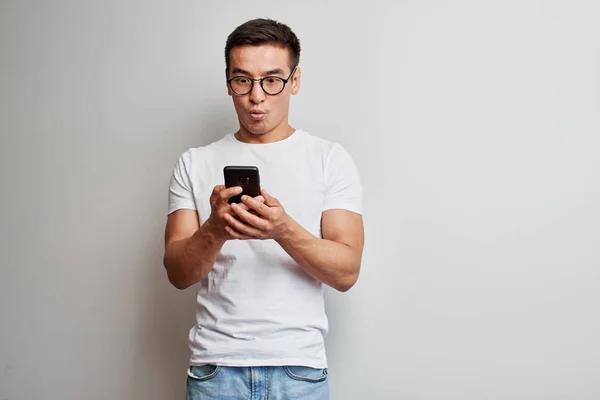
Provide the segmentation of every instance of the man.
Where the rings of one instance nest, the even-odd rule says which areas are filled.
[[[328,327],[323,298],[323,283],[341,291],[350,289],[358,278],[363,248],[362,191],[359,177],[351,157],[341,146],[293,128],[288,123],[289,97],[298,93],[301,81],[299,40],[289,27],[273,20],[257,19],[241,25],[228,37],[225,51],[228,94],[232,97],[240,126],[237,132],[209,145],[185,151],[176,164],[170,186],[164,262],[170,282],[180,290],[199,283],[197,323],[189,332],[191,357],[187,380],[187,399],[261,399],[284,400],[329,398],[324,340]],[[242,203],[229,205],[228,199],[242,192],[240,187],[224,188],[223,168],[228,165],[258,166],[262,188],[261,195],[253,198],[245,196]]]

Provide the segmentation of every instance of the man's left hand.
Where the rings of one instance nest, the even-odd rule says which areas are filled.
[[[236,204],[231,204],[232,211],[239,216],[239,220],[229,215],[225,215],[225,219],[229,225],[225,227],[228,233],[235,238],[240,239],[271,239],[277,240],[287,231],[290,218],[281,204],[277,199],[271,196],[263,189],[260,193],[264,199],[264,204],[258,198],[254,198],[247,196],[243,196],[242,201],[248,208],[254,211],[254,213],[249,212],[242,207]]]

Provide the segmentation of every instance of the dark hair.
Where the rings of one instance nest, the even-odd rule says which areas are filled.
[[[290,54],[291,69],[295,68],[299,62],[301,49],[299,40],[292,30],[286,25],[271,19],[264,19],[260,18],[246,22],[238,27],[228,36],[225,49],[225,58],[227,70],[229,67],[229,54],[232,48],[240,46],[249,45],[259,46],[265,44],[272,44],[283,48],[287,48]]]

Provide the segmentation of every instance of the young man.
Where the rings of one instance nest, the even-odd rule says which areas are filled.
[[[358,278],[363,248],[362,189],[353,160],[341,146],[293,128],[288,123],[289,97],[298,93],[301,81],[299,40],[288,26],[271,20],[256,19],[239,26],[228,38],[225,49],[227,84],[239,121],[240,129],[209,145],[185,151],[176,164],[170,186],[164,262],[170,282],[180,290],[199,283],[197,323],[190,331],[189,339],[192,353],[187,381],[187,399],[255,399],[290,400],[301,399],[320,400],[329,398],[324,340],[328,327],[323,298],[323,283],[341,291],[349,290]],[[228,199],[240,193],[241,187],[223,187],[223,168],[228,165],[257,166],[263,191],[255,198],[245,196],[242,203],[229,205]]]

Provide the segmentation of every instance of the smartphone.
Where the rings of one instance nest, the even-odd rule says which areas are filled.
[[[260,195],[260,191],[261,189],[260,184],[259,169],[255,166],[224,166],[224,179],[226,188],[238,186],[242,187],[243,190],[241,194],[232,197],[228,199],[229,204],[234,203],[242,203],[241,197],[245,195],[253,197]]]

